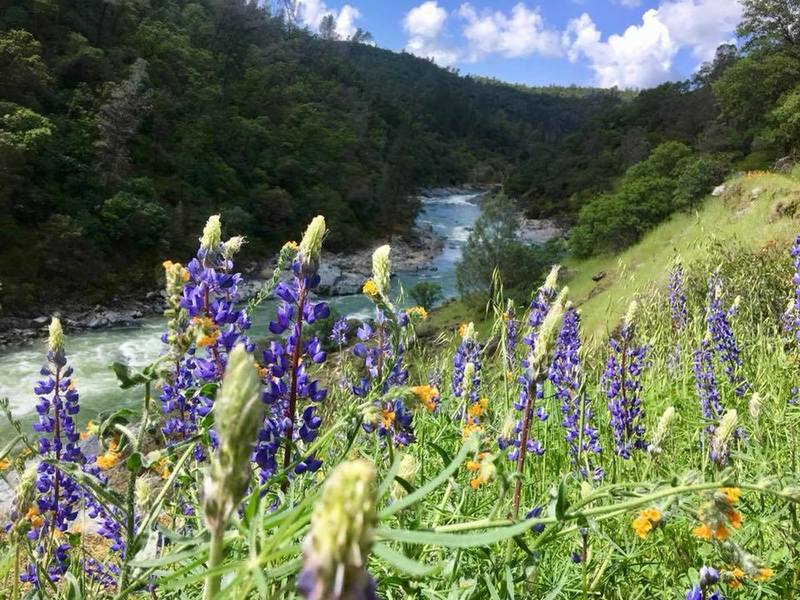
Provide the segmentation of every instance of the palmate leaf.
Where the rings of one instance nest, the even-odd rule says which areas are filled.
[[[147,373],[143,371],[137,371],[128,365],[119,362],[115,362],[108,366],[113,371],[119,382],[120,388],[125,390],[142,385],[154,379],[155,375],[151,373]]]

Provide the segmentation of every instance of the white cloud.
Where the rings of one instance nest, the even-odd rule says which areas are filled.
[[[457,13],[466,22],[462,33],[469,43],[468,58],[474,60],[486,55],[494,53],[513,58],[533,55],[558,56],[561,52],[558,33],[547,28],[539,10],[529,8],[523,3],[516,4],[508,15],[500,11],[484,11],[479,14],[469,3],[463,3]]]
[[[685,47],[700,61],[711,59],[717,46],[729,40],[741,15],[741,6],[738,0],[667,0],[654,9],[644,12],[641,24],[628,27],[623,34],[612,34],[604,43],[600,32],[589,15],[585,13],[578,18],[571,20],[562,36],[562,43],[570,60],[575,63],[582,55],[587,59],[595,74],[596,83],[603,87],[649,87],[675,77],[673,66],[676,55]]]
[[[352,36],[355,32],[357,28],[355,21],[361,17],[361,13],[357,8],[347,4],[343,5],[341,9],[337,9],[329,8],[323,0],[299,0],[297,7],[297,14],[301,23],[314,31],[318,31],[321,22],[324,17],[329,14],[333,15],[336,21],[336,32],[342,37],[346,38]]]
[[[436,0],[429,0],[409,11],[405,16],[403,22],[403,27],[410,36],[406,45],[406,50],[411,53],[426,58],[432,58],[437,64],[448,66],[455,64],[460,59],[460,54],[456,49],[450,48],[440,39],[448,16],[447,11],[439,5]]]
[[[430,0],[410,10],[406,15],[403,22],[405,30],[413,37],[419,37],[432,39],[438,36],[442,29],[447,18],[447,13],[445,9],[439,6],[437,0]]]
[[[639,6],[641,2],[641,0],[618,0],[620,5],[630,8],[634,8]]]
[[[742,16],[742,6],[738,0],[673,0],[661,4],[658,9],[660,19],[669,29],[672,37],[678,44],[691,48],[694,56],[701,62],[713,59],[717,46],[725,42],[730,41],[733,33]]]

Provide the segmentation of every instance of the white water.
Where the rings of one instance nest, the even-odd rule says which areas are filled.
[[[160,339],[164,326],[163,318],[154,317],[141,320],[141,327],[92,331],[67,336],[67,352],[69,363],[75,370],[75,381],[81,397],[81,411],[79,419],[82,423],[95,417],[99,413],[126,406],[138,406],[140,390],[122,391],[109,367],[112,362],[121,362],[134,366],[143,366],[156,358],[163,349]],[[430,224],[445,241],[442,252],[431,263],[431,270],[398,274],[398,279],[406,290],[419,280],[429,280],[441,284],[445,298],[455,297],[456,293],[455,266],[461,255],[462,247],[480,211],[479,207],[471,202],[477,194],[459,194],[438,198],[424,199],[422,209],[417,219],[419,224]],[[45,340],[40,340],[28,347],[7,350],[0,352],[0,397],[9,397],[13,414],[28,424],[33,418],[33,411],[36,399],[32,391],[45,355]],[[369,300],[358,295],[330,298],[330,304],[340,313],[355,318],[367,318],[373,314]],[[275,304],[268,300],[253,315],[252,336],[257,338],[271,317]],[[0,423],[0,440],[8,430],[6,423]]]

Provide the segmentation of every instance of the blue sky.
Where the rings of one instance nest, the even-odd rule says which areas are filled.
[[[302,23],[314,31],[325,14],[333,14],[337,22],[337,32],[346,37],[359,26],[373,33],[378,46],[398,51],[404,49],[420,56],[433,58],[438,64],[457,68],[462,72],[494,77],[502,80],[533,85],[562,84],[595,85],[605,87],[646,88],[668,80],[687,78],[703,60],[713,58],[714,50],[720,43],[732,41],[741,13],[739,0],[350,0],[299,0],[299,16]]]

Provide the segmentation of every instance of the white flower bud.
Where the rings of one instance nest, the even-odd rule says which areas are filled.
[[[221,243],[221,228],[220,215],[211,215],[208,219],[199,242],[202,248],[207,252],[215,251]]]
[[[316,270],[320,260],[322,244],[324,239],[327,234],[326,222],[324,216],[318,215],[312,219],[305,232],[299,245],[298,251],[300,263],[304,269],[309,269]]]
[[[230,260],[239,252],[242,246],[245,242],[245,238],[242,236],[234,236],[226,241],[223,245],[222,254],[225,259]]]
[[[59,318],[53,317],[49,326],[48,348],[50,352],[55,353],[63,352],[64,348],[64,338],[62,326]]]
[[[376,285],[380,294],[387,298],[390,290],[391,267],[390,254],[391,249],[389,245],[382,245],[373,252],[372,259],[372,266],[373,276],[372,278]]]

